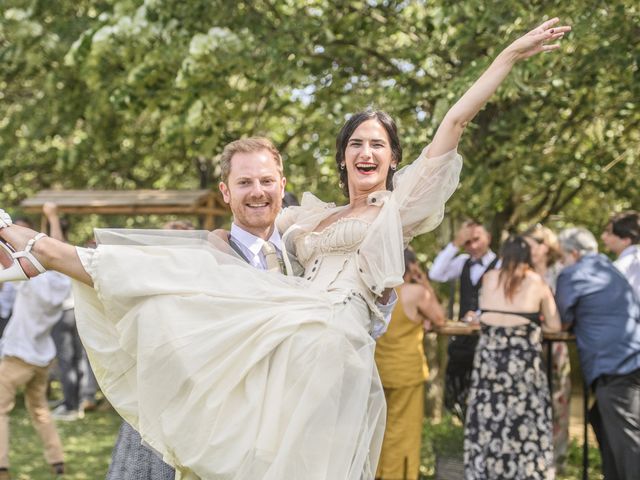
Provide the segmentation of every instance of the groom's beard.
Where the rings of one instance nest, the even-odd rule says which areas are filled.
[[[237,198],[230,194],[230,205],[234,217],[234,221],[237,225],[245,230],[255,234],[256,231],[272,230],[276,218],[282,207],[282,201],[280,197],[265,193],[258,197],[249,195],[241,198]]]

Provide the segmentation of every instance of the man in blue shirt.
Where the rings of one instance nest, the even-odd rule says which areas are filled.
[[[590,231],[583,228],[572,228],[562,231],[559,237],[565,267],[558,277],[556,298],[563,325],[567,328],[572,327],[575,334],[583,373],[586,382],[595,392],[596,401],[590,412],[590,420],[599,443],[605,480],[630,480],[637,477],[640,467],[640,306],[629,283],[616,267],[604,256],[597,253],[597,241]]]

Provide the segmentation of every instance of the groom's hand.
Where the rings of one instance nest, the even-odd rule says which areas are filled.
[[[393,290],[393,288],[388,288],[383,291],[382,295],[378,298],[378,303],[385,305],[389,303]]]

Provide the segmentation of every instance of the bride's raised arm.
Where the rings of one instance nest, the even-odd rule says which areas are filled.
[[[549,43],[561,39],[566,32],[571,30],[571,26],[554,26],[560,21],[557,17],[543,23],[523,36],[514,41],[499,54],[490,66],[458,101],[453,106],[447,113],[438,128],[429,149],[428,157],[436,157],[455,149],[465,127],[483,107],[509,73],[516,62],[542,52],[554,50],[561,46],[557,43]]]

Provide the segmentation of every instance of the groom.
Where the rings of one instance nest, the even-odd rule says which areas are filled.
[[[282,201],[285,191],[286,179],[283,174],[282,157],[271,141],[265,138],[254,137],[233,141],[225,147],[220,160],[221,174],[220,190],[233,215],[231,230],[223,235],[235,252],[248,263],[259,269],[285,273],[282,258],[283,247],[280,234],[275,227],[275,220],[282,207]],[[106,480],[174,480],[174,470],[142,444],[139,434],[124,421],[112,455],[112,460]],[[377,304],[387,325],[397,298],[394,292],[387,304]]]

